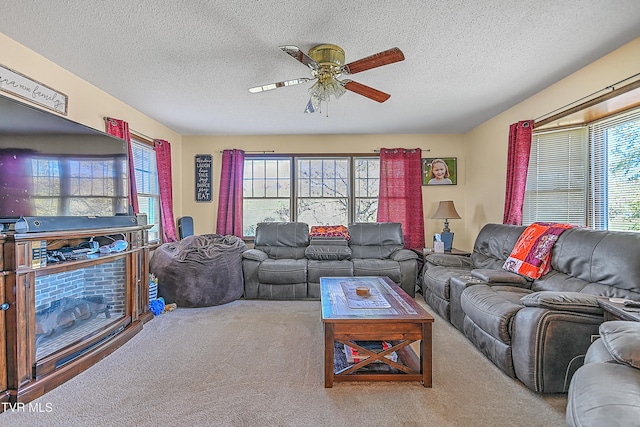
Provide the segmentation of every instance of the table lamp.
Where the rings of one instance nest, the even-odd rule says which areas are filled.
[[[461,218],[457,212],[454,205],[453,201],[440,201],[438,208],[432,217],[432,219],[445,219],[443,232],[441,234],[441,238],[444,243],[444,251],[451,251],[454,233],[452,233],[449,227],[448,219],[459,219]]]

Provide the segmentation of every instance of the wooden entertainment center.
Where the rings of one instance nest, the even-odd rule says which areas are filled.
[[[42,395],[95,364],[133,337],[153,315],[148,309],[149,258],[148,231],[151,226],[135,224],[131,226],[105,227],[88,229],[25,233],[0,231],[0,402],[28,402]],[[81,248],[107,245],[118,240],[127,241],[127,247],[124,251],[107,253],[85,251]],[[79,248],[63,259],[51,258],[52,250]],[[0,405],[1,413],[5,405]]]

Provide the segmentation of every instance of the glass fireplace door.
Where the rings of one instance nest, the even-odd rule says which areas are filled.
[[[110,258],[104,262],[86,265],[79,268],[42,275],[35,278],[35,360],[39,361],[67,348],[73,349],[80,343],[91,342],[90,337],[98,337],[120,322],[126,316],[126,301],[127,265],[125,257]],[[56,367],[85,350],[80,346],[68,353],[65,358],[56,362]]]

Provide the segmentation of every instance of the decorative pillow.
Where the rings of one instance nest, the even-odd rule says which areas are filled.
[[[609,321],[601,324],[599,330],[602,341],[604,345],[614,359],[619,362],[635,368],[640,369],[640,340],[640,322],[618,321]]]
[[[332,226],[311,226],[310,237],[342,237],[349,241],[348,227],[341,225],[336,225]]]
[[[317,245],[310,245],[305,250],[305,254],[308,259],[317,260],[346,260],[350,259],[352,253],[351,248],[344,246],[335,246],[331,245],[327,246]]]
[[[538,307],[556,310],[570,311],[572,312],[599,315],[602,315],[603,309],[599,306],[597,296],[575,292],[538,291],[524,296],[519,300],[523,305],[529,307]]]

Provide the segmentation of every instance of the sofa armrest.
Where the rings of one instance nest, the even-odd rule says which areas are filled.
[[[576,292],[539,291],[526,295],[519,300],[525,307],[538,307],[553,310],[557,310],[596,315],[603,315],[603,309],[599,306],[597,297],[593,295]]]
[[[264,252],[260,250],[256,249],[250,249],[242,253],[242,258],[251,260],[261,262],[267,259],[268,255]]]
[[[473,263],[471,259],[467,256],[447,254],[431,254],[426,257],[426,261],[431,264],[434,265],[446,267],[456,267],[473,268]]]
[[[503,270],[495,269],[473,269],[470,273],[473,277],[477,278],[487,283],[502,283],[517,284],[524,285],[528,283],[526,279],[518,274]]]
[[[400,262],[415,259],[419,258],[418,257],[418,256],[414,251],[406,249],[400,249],[390,254],[390,259]]]

